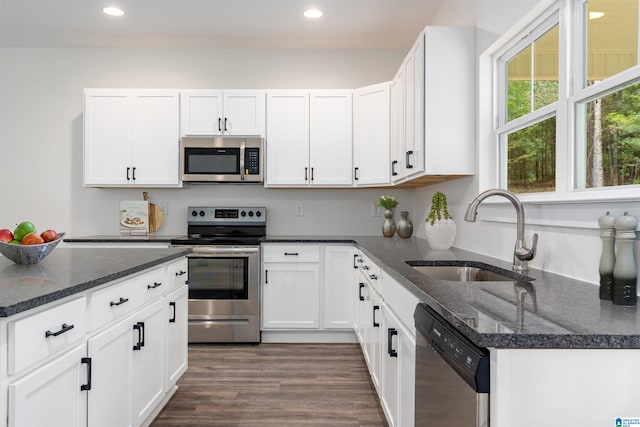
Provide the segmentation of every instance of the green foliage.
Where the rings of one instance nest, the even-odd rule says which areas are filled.
[[[447,198],[445,194],[441,192],[436,192],[432,198],[432,203],[430,212],[425,221],[425,222],[429,221],[432,226],[437,219],[439,221],[445,219],[453,219],[449,213],[447,203]]]
[[[394,208],[399,204],[395,197],[389,196],[381,196],[378,202],[375,203],[376,206],[378,206],[382,207],[386,209],[390,209]]]

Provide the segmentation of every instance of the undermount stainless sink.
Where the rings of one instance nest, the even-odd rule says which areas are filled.
[[[449,281],[472,282],[509,282],[520,281],[525,282],[533,280],[533,279],[518,273],[478,262],[462,262],[458,261],[454,262],[438,261],[434,262],[426,261],[407,261],[406,263],[421,273],[433,278]]]

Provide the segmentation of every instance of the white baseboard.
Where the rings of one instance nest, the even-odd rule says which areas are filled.
[[[336,331],[274,331],[270,330],[268,331],[262,331],[262,337],[261,341],[265,343],[357,343],[358,341],[356,335],[352,330]]]

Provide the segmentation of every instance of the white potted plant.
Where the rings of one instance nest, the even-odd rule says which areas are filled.
[[[425,220],[425,226],[426,238],[432,249],[441,250],[446,250],[450,248],[456,236],[456,224],[448,211],[447,202],[447,198],[445,194],[441,192],[436,192],[432,198],[431,210]]]

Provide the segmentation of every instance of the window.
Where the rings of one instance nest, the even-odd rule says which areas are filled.
[[[494,106],[490,126],[496,161],[492,174],[495,184],[532,200],[554,199],[609,198],[613,193],[640,198],[640,67],[638,63],[639,36],[639,0],[558,0],[547,2],[525,22],[489,50]]]

